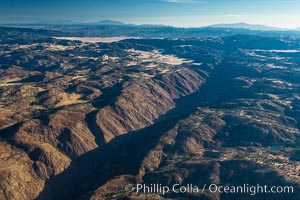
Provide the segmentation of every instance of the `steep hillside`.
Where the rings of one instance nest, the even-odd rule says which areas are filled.
[[[113,42],[78,41],[71,38],[61,39],[49,38],[48,35],[59,36],[57,32],[37,30],[2,28],[3,35],[0,46],[0,156],[0,174],[1,182],[0,199],[137,199],[195,199],[228,200],[232,196],[218,193],[212,193],[207,190],[196,194],[137,194],[134,189],[125,191],[125,185],[160,183],[167,186],[177,183],[182,185],[191,184],[202,186],[206,184],[234,185],[245,184],[289,185],[299,192],[299,144],[300,98],[299,93],[300,79],[299,40],[292,38],[263,37],[246,35],[187,39],[132,39]],[[263,194],[255,196],[258,199],[298,199],[297,192],[293,194],[269,195]],[[249,193],[234,197],[238,199],[249,198]],[[25,33],[14,39],[19,32]]]

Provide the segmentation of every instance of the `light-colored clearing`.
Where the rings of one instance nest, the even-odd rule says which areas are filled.
[[[160,52],[156,50],[147,52],[133,49],[128,50],[128,52],[139,61],[146,62],[151,62],[159,64],[179,65],[186,63],[190,63],[194,62],[190,60],[184,60],[186,59],[179,58],[173,55],[164,55],[160,53]]]
[[[96,57],[91,57],[81,56],[77,56],[74,58],[81,59],[88,59],[97,61],[99,59]]]
[[[186,47],[192,47],[194,45],[180,45],[178,46],[183,48]]]
[[[72,77],[72,80],[80,80],[84,81],[88,79],[87,78],[86,76],[81,76],[80,75]]]
[[[136,61],[131,61],[127,63],[127,67],[134,66],[138,64]]]
[[[140,74],[132,74],[128,76],[136,78],[143,78],[141,77],[148,79],[148,78],[152,78],[156,76],[155,75],[145,74],[147,73],[144,73]]]
[[[271,98],[276,100],[280,100],[279,96],[278,95],[270,94],[266,94]]]
[[[268,50],[256,49],[252,51],[261,52],[266,52],[281,53],[299,53],[300,51],[300,50],[278,50],[274,49],[272,50]]]
[[[158,66],[156,64],[150,63],[150,64],[145,67],[147,68],[156,68]]]
[[[268,68],[275,69],[287,69],[287,67],[279,66],[274,65],[274,64],[269,63],[266,65]]]
[[[49,45],[45,45],[46,49],[50,51],[64,51],[73,49],[75,46],[65,46],[61,45],[47,44]]]
[[[278,60],[284,60],[286,58],[282,57],[276,56],[275,57],[271,57],[271,59]]]
[[[38,46],[40,44],[37,43],[33,43],[35,44],[25,45],[15,45],[10,49],[13,51],[20,49],[27,49]]]
[[[0,87],[7,86],[22,85],[22,83],[14,83],[14,82],[23,80],[25,78],[23,77],[17,77],[13,78],[3,78],[5,79],[1,80],[0,85]]]
[[[63,40],[80,41],[86,43],[100,43],[98,42],[105,43],[109,43],[116,42],[128,39],[140,39],[136,37],[119,36],[121,37],[55,37],[53,38]]]
[[[199,66],[203,65],[203,63],[192,63],[194,64],[192,65]]]
[[[55,107],[67,106],[68,105],[84,103],[84,101],[83,100],[79,100],[82,96],[83,95],[73,93],[69,94],[70,93],[62,93],[58,95],[61,99],[59,103],[58,104],[57,103]]]
[[[10,86],[21,85],[23,84],[19,83],[0,83],[0,87]]]

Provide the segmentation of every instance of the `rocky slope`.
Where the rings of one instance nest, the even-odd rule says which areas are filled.
[[[300,118],[299,101],[299,43],[297,39],[291,38],[280,39],[241,35],[223,38],[128,40],[110,43],[95,43],[50,38],[44,32],[34,31],[30,40],[26,31],[19,41],[15,39],[17,29],[0,29],[8,36],[2,40],[0,46],[0,152],[0,174],[1,182],[0,199],[176,199],[204,199],[221,200],[233,198],[229,195],[206,192],[199,194],[178,195],[170,193],[164,196],[159,194],[137,194],[132,191],[125,191],[124,187],[129,184],[158,182],[169,186],[175,183],[201,185],[210,183],[235,185],[244,183],[257,184],[293,185],[295,190],[299,190],[299,122]],[[287,197],[280,195],[276,196],[270,195],[269,198],[280,199]],[[297,195],[291,195],[288,199],[297,199]],[[242,200],[244,195],[233,197]],[[256,199],[266,199],[263,194]]]

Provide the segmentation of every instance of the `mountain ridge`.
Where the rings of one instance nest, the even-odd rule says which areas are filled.
[[[230,23],[228,24],[222,23],[218,24],[216,24],[208,26],[208,27],[225,28],[245,29],[251,30],[255,30],[272,31],[280,31],[289,30],[291,29],[286,29],[282,28],[269,26],[256,24],[240,23]]]
[[[259,24],[252,24],[243,22],[237,23],[225,23],[213,24],[205,26],[189,27],[179,27],[170,25],[156,24],[140,24],[128,23],[120,21],[115,20],[105,19],[106,20],[102,20],[94,22],[78,22],[69,20],[53,21],[39,21],[32,23],[28,23],[2,24],[5,25],[37,25],[35,26],[42,25],[78,25],[93,26],[97,25],[110,26],[122,26],[143,27],[167,27],[176,28],[193,29],[214,28],[219,28],[240,29],[244,29],[256,31],[300,31],[300,27],[298,28],[286,28],[276,27]]]

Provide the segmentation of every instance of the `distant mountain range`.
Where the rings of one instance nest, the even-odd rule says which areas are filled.
[[[70,25],[77,24],[77,22],[75,22],[67,20],[63,20],[59,21],[40,21],[33,23],[30,24],[35,25],[33,24],[37,25]]]
[[[122,22],[109,20],[104,20],[96,22],[76,22],[67,20],[63,20],[61,21],[40,21],[33,23],[26,23],[26,25],[99,25],[116,26],[123,26],[134,25],[132,24],[127,24]],[[20,25],[19,23],[18,25]]]
[[[42,27],[49,26],[75,26],[73,25],[80,26],[111,26],[126,27],[130,26],[131,27],[171,27],[171,26],[152,24],[142,24],[138,25],[136,24],[126,23],[118,21],[108,20],[104,20],[96,22],[77,22],[65,20],[62,21],[40,21],[32,23],[24,23],[4,24],[0,24],[0,26],[21,27],[27,27],[44,26]]]
[[[217,24],[208,26],[208,27],[219,28],[226,28],[243,29],[253,30],[270,31],[283,31],[288,29],[285,29],[276,27],[272,27],[263,25],[259,25],[243,23],[234,23],[232,24]]]
[[[40,21],[35,23],[19,24],[5,24],[8,25],[16,25],[21,26],[19,25],[24,25],[29,26],[27,25],[33,26],[62,25],[72,25],[91,26],[133,26],[154,27],[173,27],[171,26],[162,25],[154,24],[143,24],[139,25],[126,23],[119,21],[108,20],[104,20],[96,22],[77,22],[65,20],[61,21]],[[262,25],[251,24],[243,23],[221,24],[223,23],[219,24],[216,24],[203,27],[197,27],[200,28],[220,28],[241,29],[245,29],[259,31],[300,31],[300,27],[295,29],[287,29]]]
[[[61,31],[55,33],[56,36],[89,37],[116,37],[123,36],[145,38],[182,38],[205,37],[223,37],[237,35],[251,35],[271,37],[295,37],[300,38],[300,29],[285,29],[260,25],[256,25],[243,23],[227,24],[218,24],[202,27],[185,28],[181,27],[175,27],[162,25],[144,24],[139,25],[124,23],[119,21],[105,20],[95,22],[84,22],[62,21],[55,21],[39,22],[28,24],[7,24],[2,26],[6,27],[17,28],[41,29],[49,31]]]
[[[101,20],[103,21],[99,21],[94,23],[87,23],[90,24],[101,25],[105,25],[120,26],[129,26],[127,25],[131,26],[135,24],[129,24],[122,22],[118,21],[106,20]]]

